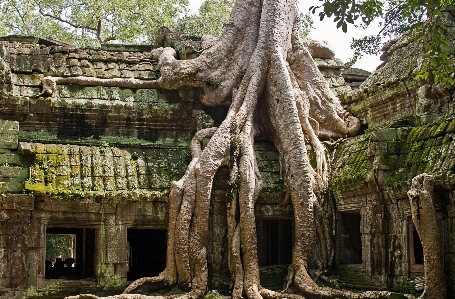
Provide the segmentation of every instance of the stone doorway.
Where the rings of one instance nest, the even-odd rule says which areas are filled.
[[[127,228],[127,253],[128,265],[127,280],[130,281],[143,277],[151,277],[156,276],[165,269],[166,263],[167,235],[167,230],[147,229],[137,229]]]
[[[46,256],[55,256],[55,260],[46,260],[45,271],[45,279],[82,279],[94,277],[95,269],[95,229],[85,228],[50,227],[46,231]],[[49,255],[50,246],[61,247],[61,250],[57,249],[57,255]]]
[[[350,211],[348,212],[342,212],[337,214],[337,233],[336,237],[337,243],[337,260],[338,264],[362,264],[362,247],[361,220],[361,216],[360,211]]]
[[[292,261],[293,228],[292,220],[288,219],[257,219],[256,224],[257,235],[258,257],[259,267],[264,267],[274,265],[290,264]]]
[[[409,261],[410,269],[409,274],[411,279],[424,275],[424,260],[423,247],[416,229],[411,218],[408,221],[408,243]]]

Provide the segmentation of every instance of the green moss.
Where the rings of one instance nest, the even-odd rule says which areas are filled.
[[[224,298],[217,292],[219,291],[213,290],[211,291],[209,291],[204,297],[204,299],[220,299]]]
[[[22,141],[54,141],[58,140],[57,135],[51,134],[47,132],[43,131],[31,131],[33,132],[25,131],[19,131],[19,140]]]
[[[451,133],[455,132],[455,117],[450,123],[447,128],[446,131],[447,133]]]
[[[39,296],[39,294],[35,287],[33,286],[29,286],[28,289],[27,287],[23,293],[24,298]]]
[[[102,284],[104,292],[105,291],[114,290],[119,290],[117,289],[124,290],[128,284],[126,278],[123,278],[116,275],[112,275],[114,276],[108,276],[110,277],[104,279]]]
[[[387,144],[387,150],[388,154],[395,155],[396,155],[400,154],[404,145],[404,142],[398,141],[388,141]]]
[[[421,136],[422,136],[426,129],[426,127],[422,126],[423,127],[418,127],[412,130],[411,131],[408,136],[407,142],[411,144],[416,141],[420,140]]]
[[[444,134],[445,134],[446,130],[450,123],[447,121],[445,121],[441,123],[438,127],[434,133],[433,137],[440,136]]]
[[[451,134],[447,134],[443,137],[442,142],[442,144],[450,144],[453,140],[453,135]]]
[[[167,210],[167,206],[163,204],[160,204],[158,207],[158,216],[160,220],[164,220],[166,217],[168,211]]]
[[[330,183],[331,188],[337,193],[344,190],[362,188],[364,182],[368,180],[369,173],[368,162],[368,147],[370,139],[374,132],[370,132],[365,135],[349,139],[345,142],[337,146],[335,153],[335,158],[332,163],[332,167],[333,171]]]
[[[25,181],[24,186],[24,188],[25,190],[35,194],[45,194],[49,192],[50,191],[48,186],[41,182],[39,183],[35,183],[27,181]]]

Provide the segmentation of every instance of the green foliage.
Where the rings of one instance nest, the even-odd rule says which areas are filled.
[[[454,0],[430,0],[426,1],[418,0],[364,0],[360,1],[348,0],[324,0],[321,6],[310,7],[310,11],[314,14],[318,11],[321,20],[327,17],[332,17],[337,27],[346,32],[349,25],[364,28],[370,24],[375,19],[380,18],[382,28],[376,36],[369,36],[358,39],[353,39],[351,46],[355,51],[354,58],[348,63],[352,65],[363,54],[379,54],[381,50],[381,43],[405,33],[413,41],[423,41],[425,52],[420,70],[416,74],[416,79],[424,79],[436,84],[440,83],[450,87],[454,84],[453,57],[451,42],[453,38],[453,28],[447,28],[447,18],[454,19],[455,13]]]
[[[52,37],[60,41],[77,46],[95,46],[112,41],[120,43],[153,43],[154,35],[160,26],[173,26],[176,20],[185,10],[189,0],[131,0],[127,1],[119,0],[102,1],[96,0],[2,0],[0,4],[0,35],[14,34]]]
[[[336,23],[337,29],[341,27],[344,32],[346,32],[348,23],[353,24],[357,21],[361,21],[365,24],[370,24],[377,16],[382,16],[384,3],[378,0],[355,1],[351,0],[325,0],[322,6],[316,6],[310,7],[310,11],[314,14],[318,8],[322,8],[322,11],[318,13],[321,21],[326,17],[333,17]]]
[[[229,17],[235,0],[205,0],[200,7],[198,14],[188,14],[188,0],[112,0],[108,1],[90,0],[0,0],[0,36],[16,34],[50,37],[62,42],[78,47],[93,46],[97,47],[110,42],[125,44],[153,44],[158,29],[162,26],[172,27],[182,35],[189,37],[220,34],[223,25]],[[307,36],[312,27],[313,22],[309,13],[300,15],[302,36]]]
[[[73,245],[75,241],[74,235],[52,234],[46,234],[46,259],[54,262],[56,258],[60,256],[70,254],[74,250]]]
[[[233,0],[205,0],[199,9],[199,14],[188,14],[177,20],[176,30],[182,35],[187,36],[196,36],[200,37],[204,35],[218,35],[221,31],[223,25],[227,20],[229,18],[232,7],[235,1]]]
[[[304,13],[300,12],[300,32],[302,37],[307,37],[311,31],[313,28],[314,30],[314,22],[310,13]]]
[[[28,288],[24,290],[23,294],[24,298],[39,296],[39,294],[35,287],[33,286],[29,286]]]
[[[198,14],[187,14],[183,17],[177,20],[176,29],[181,35],[192,37],[200,37],[207,34],[216,36],[220,34],[224,23],[228,20],[235,0],[205,0],[200,7]],[[311,15],[308,13],[300,13],[301,31],[302,37],[306,37],[313,28],[313,21]]]
[[[416,78],[426,80],[436,84],[441,83],[447,87],[455,85],[454,84],[455,73],[454,75],[453,49],[450,44],[450,40],[446,34],[446,26],[438,20],[443,16],[437,15],[432,19],[434,20],[422,34],[425,39],[424,50],[425,48],[425,56],[424,56],[421,69],[416,74]]]

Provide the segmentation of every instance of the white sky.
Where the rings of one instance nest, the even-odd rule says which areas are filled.
[[[336,24],[330,19],[325,19],[321,22],[316,12],[313,16],[315,30],[314,28],[308,38],[319,40],[326,40],[334,49],[337,57],[346,63],[352,56],[353,52],[350,48],[350,44],[352,37],[363,37],[361,36],[376,34],[379,30],[379,28],[372,25],[366,30],[360,30],[352,26],[348,26],[348,32],[344,33],[341,29],[336,29]],[[375,70],[375,69],[381,62],[377,56],[365,55],[354,66],[371,72]],[[299,0],[299,7],[302,12],[307,12],[310,6],[317,6],[321,4],[321,2],[317,0]],[[191,12],[196,13],[204,0],[189,0]]]

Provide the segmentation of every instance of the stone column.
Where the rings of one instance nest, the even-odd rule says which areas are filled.
[[[126,283],[126,226],[118,219],[114,213],[105,214],[104,226],[101,227],[99,245],[99,249],[100,255],[98,261],[100,264],[99,271],[97,274],[99,277],[99,283],[103,285],[107,288],[112,288],[119,287]]]
[[[46,243],[46,232],[48,224],[48,220],[38,219],[33,219],[32,227],[30,237],[34,245],[30,244],[30,250],[29,254],[30,260],[29,275],[28,279],[29,285],[34,285],[38,290],[46,286],[45,277]]]
[[[115,276],[126,280],[127,274],[127,229],[126,224],[125,226],[119,218],[117,221],[117,260],[114,266],[114,274]]]
[[[366,207],[361,209],[362,225],[361,224],[362,244],[363,249],[362,256],[366,272],[370,275],[385,275],[385,261],[386,257],[385,244],[385,238],[383,225],[384,221],[384,206],[379,204],[370,203]]]

